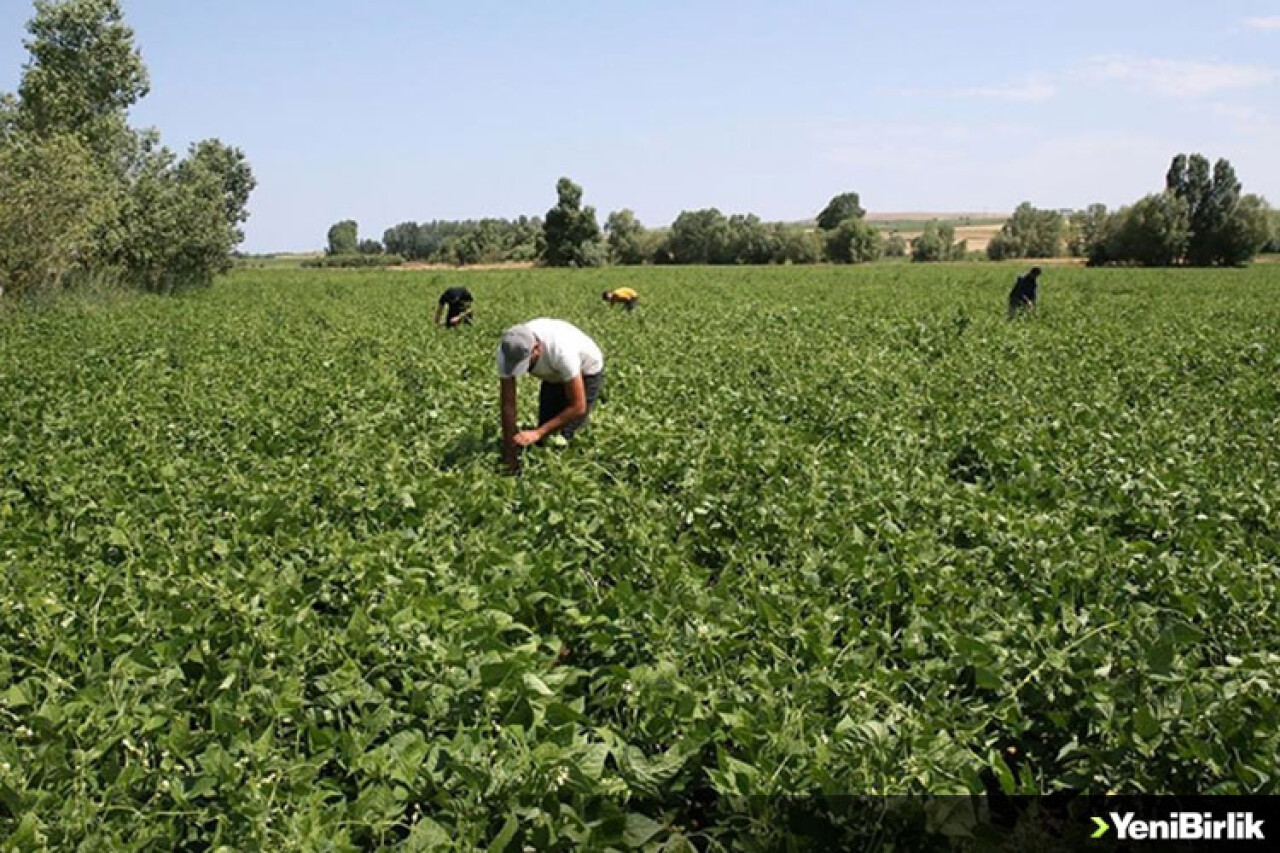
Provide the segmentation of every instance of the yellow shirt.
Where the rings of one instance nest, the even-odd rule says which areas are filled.
[[[611,292],[611,296],[615,299],[626,300],[631,300],[638,297],[637,291],[626,287],[616,289]]]

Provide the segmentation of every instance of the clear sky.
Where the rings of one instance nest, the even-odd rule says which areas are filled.
[[[258,179],[244,249],[256,252],[317,248],[332,221],[354,217],[366,238],[399,221],[543,214],[554,202],[554,181],[563,174],[577,180],[600,215],[629,206],[646,225],[666,225],[682,210],[713,206],[777,221],[810,218],[838,191],[857,190],[870,211],[1006,211],[1025,199],[1042,208],[1124,203],[1160,188],[1170,157],[1182,150],[1231,159],[1247,189],[1280,204],[1280,0],[1110,0],[887,3],[719,0],[461,2],[312,0],[308,2],[123,0],[152,79],[152,93],[132,111],[135,125],[156,126],[174,149],[212,135],[245,149]],[[0,0],[0,89],[15,89],[26,55],[21,43],[32,6],[24,0]]]

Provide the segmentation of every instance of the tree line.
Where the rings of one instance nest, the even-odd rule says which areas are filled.
[[[183,158],[161,144],[157,130],[130,128],[126,111],[149,91],[149,74],[134,43],[133,31],[125,24],[118,0],[37,0],[23,45],[29,53],[17,93],[0,95],[0,293],[19,294],[62,289],[84,281],[108,281],[162,293],[184,285],[209,283],[214,275],[230,268],[233,248],[242,241],[247,202],[256,182],[243,152],[214,139],[194,143]]]
[[[682,212],[667,229],[647,229],[629,208],[610,213],[602,229],[593,207],[583,205],[583,189],[567,177],[557,181],[557,203],[542,217],[458,221],[404,222],[385,230],[381,241],[360,238],[357,223],[349,219],[332,224],[327,234],[325,257],[310,262],[317,266],[359,266],[378,263],[398,263],[405,259],[456,265],[521,261],[564,267],[654,264],[763,264],[856,263],[910,254],[916,261],[951,260],[966,256],[966,243],[956,241],[953,226],[928,222],[924,233],[910,243],[899,233],[886,234],[868,222],[856,191],[836,195],[817,217],[817,227],[763,221],[754,214],[724,214],[716,207]]]
[[[908,241],[900,232],[886,233],[867,221],[857,192],[837,194],[816,216],[815,227],[765,222],[753,214],[725,215],[715,207],[681,212],[667,229],[647,229],[629,208],[610,213],[601,229],[594,208],[583,205],[583,189],[566,177],[557,181],[557,203],[543,218],[493,219],[459,222],[401,223],[385,231],[382,241],[359,240],[357,224],[348,219],[329,228],[327,255],[337,265],[360,265],[360,255],[388,254],[390,263],[404,258],[456,265],[534,260],[550,266],[594,267],[609,264],[750,264],[865,263],[885,257],[907,257],[916,262],[959,260],[969,256],[967,242],[957,239],[952,224],[925,222],[922,233]],[[1080,211],[1042,210],[1025,201],[1011,215],[985,249],[990,260],[1068,256],[1085,258],[1091,264],[1227,266],[1246,264],[1260,251],[1276,251],[1280,236],[1280,220],[1259,195],[1245,194],[1231,164],[1222,158],[1211,169],[1205,156],[1178,154],[1167,173],[1165,190],[1112,212],[1099,203]]]
[[[1280,250],[1280,224],[1275,213],[1259,195],[1245,194],[1233,168],[1227,159],[1219,159],[1212,167],[1202,154],[1177,154],[1166,174],[1165,189],[1112,212],[1099,203],[1065,216],[1056,211],[1038,210],[1027,203],[1021,204],[988,246],[987,255],[994,260],[1025,257],[1054,257],[1063,254],[1085,258],[1090,265],[1125,264],[1148,266],[1236,266],[1248,263],[1258,252]]]

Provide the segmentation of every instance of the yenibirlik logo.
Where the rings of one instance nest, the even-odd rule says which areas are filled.
[[[1265,821],[1255,818],[1251,812],[1231,812],[1223,819],[1216,819],[1211,812],[1172,812],[1167,820],[1146,820],[1137,818],[1133,812],[1123,813],[1109,812],[1111,824],[1095,815],[1092,819],[1096,828],[1091,838],[1103,838],[1114,825],[1117,840],[1218,840],[1241,841],[1264,840],[1263,827]]]

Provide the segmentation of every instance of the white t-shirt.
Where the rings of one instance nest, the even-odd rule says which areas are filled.
[[[579,375],[588,376],[600,373],[604,367],[603,354],[595,342],[577,327],[567,321],[544,318],[529,321],[525,324],[542,344],[543,352],[529,373],[542,380],[560,383],[567,382]]]

